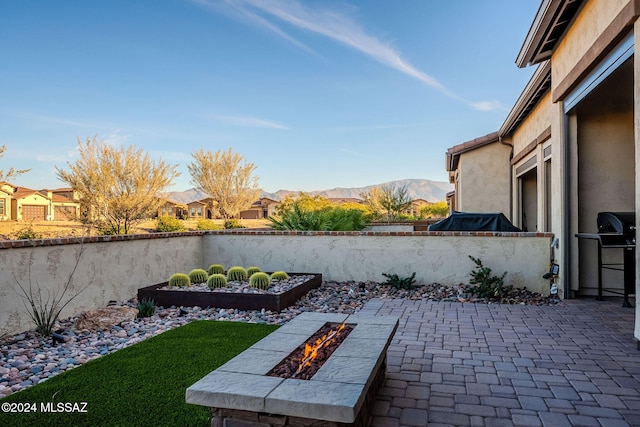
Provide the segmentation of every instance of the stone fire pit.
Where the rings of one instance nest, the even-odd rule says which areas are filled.
[[[211,407],[213,411],[212,426],[307,426],[311,425],[336,426],[366,426],[376,393],[384,381],[386,370],[386,352],[398,325],[398,318],[361,315],[328,314],[307,312],[300,315],[188,388],[186,392],[186,402]],[[326,323],[339,324],[344,322],[354,328],[341,344],[310,380],[290,379],[267,376],[268,372],[288,356]]]

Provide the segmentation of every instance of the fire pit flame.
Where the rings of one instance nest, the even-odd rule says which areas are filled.
[[[328,347],[340,334],[345,328],[347,324],[343,323],[336,328],[330,330],[328,333],[317,339],[313,345],[305,344],[304,355],[298,366],[297,371],[290,378],[295,378],[306,367],[310,366],[313,360],[315,360],[318,356],[318,351],[324,347]]]

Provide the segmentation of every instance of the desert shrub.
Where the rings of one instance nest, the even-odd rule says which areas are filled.
[[[493,275],[491,268],[485,267],[480,259],[475,258],[470,255],[468,256],[475,264],[474,270],[470,274],[471,277],[470,284],[474,286],[471,289],[473,293],[483,298],[491,298],[500,297],[505,293],[504,284],[505,271],[501,276]]]
[[[244,226],[239,219],[233,218],[231,218],[224,221],[224,229],[228,229],[245,228]]]
[[[308,203],[294,201],[287,208],[279,209],[279,216],[269,218],[273,228],[279,230],[325,231],[355,231],[363,229],[367,224],[366,212],[361,209],[346,209],[340,206],[335,206],[331,205],[317,209],[307,207]]]
[[[272,273],[271,277],[270,277],[272,281],[276,281],[285,280],[289,279],[289,275],[286,272],[282,271],[277,271]]]
[[[170,278],[167,284],[171,287],[184,287],[189,286],[191,282],[189,277],[190,276],[184,273],[174,273]]]
[[[197,230],[221,230],[223,227],[215,222],[214,220],[208,219],[201,219],[197,221],[197,225],[196,226]]]
[[[263,272],[256,272],[250,276],[250,286],[254,288],[261,289],[267,289],[270,285],[270,279],[268,274]]]
[[[243,281],[247,280],[248,276],[247,270],[244,268],[240,266],[235,266],[228,269],[227,274],[227,279],[230,281]]]
[[[138,313],[138,317],[145,318],[150,317],[154,314],[155,310],[155,302],[151,299],[143,298],[137,305]]]
[[[15,239],[18,240],[28,240],[39,239],[44,238],[42,234],[35,231],[32,227],[33,226],[28,226],[26,227],[21,229],[15,232]]]
[[[94,226],[98,235],[117,235],[124,231],[118,226],[118,225],[104,221],[98,221],[94,223]]]
[[[224,274],[224,266],[221,264],[211,264],[208,269],[208,273],[209,275],[218,274]]]
[[[394,288],[399,289],[410,289],[414,287],[414,283],[416,282],[415,277],[416,273],[414,271],[410,276],[403,278],[400,277],[396,274],[392,274],[382,273],[383,276],[387,278],[387,281],[382,284],[384,285],[388,285]]]
[[[208,278],[208,272],[203,269],[192,269],[194,270],[190,271],[189,276],[191,283],[206,283]]]
[[[262,271],[259,267],[255,266],[251,266],[247,268],[247,273],[249,277],[253,275],[253,274],[257,272],[261,272]]]
[[[222,288],[227,286],[227,280],[224,274],[217,273],[211,274],[207,280],[207,286],[212,289],[217,288]]]
[[[166,215],[158,217],[155,231],[160,232],[176,232],[185,231],[186,229],[183,222],[177,218]]]

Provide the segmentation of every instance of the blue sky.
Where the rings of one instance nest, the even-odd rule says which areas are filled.
[[[269,193],[282,189],[309,191],[341,187],[357,187],[410,177],[447,181],[444,159],[446,148],[498,130],[534,70],[517,68],[514,62],[539,5],[540,0],[376,0],[358,1],[310,0],[3,0],[0,4],[0,145],[8,146],[0,168],[32,168],[13,182],[17,185],[38,189],[65,187],[54,172],[77,159],[77,140],[95,136],[115,144],[134,145],[169,163],[179,165],[180,176],[170,190],[185,190],[192,187],[186,165],[192,161],[191,153],[201,148],[214,151],[231,147],[255,165],[260,187]]]

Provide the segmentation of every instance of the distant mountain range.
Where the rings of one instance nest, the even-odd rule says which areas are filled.
[[[442,181],[434,181],[423,179],[404,179],[384,183],[354,188],[335,188],[327,190],[310,191],[305,193],[312,195],[318,195],[330,198],[361,198],[360,193],[367,193],[372,187],[387,185],[395,185],[396,189],[406,185],[408,195],[413,199],[423,199],[432,202],[441,201],[446,199],[446,193],[453,191],[453,185]],[[208,194],[193,188],[185,191],[167,193],[166,197],[171,200],[181,203],[188,203],[206,198]],[[279,190],[274,193],[262,192],[261,197],[271,198],[278,201],[283,199],[290,195],[294,195],[299,193],[299,191],[285,190]]]

